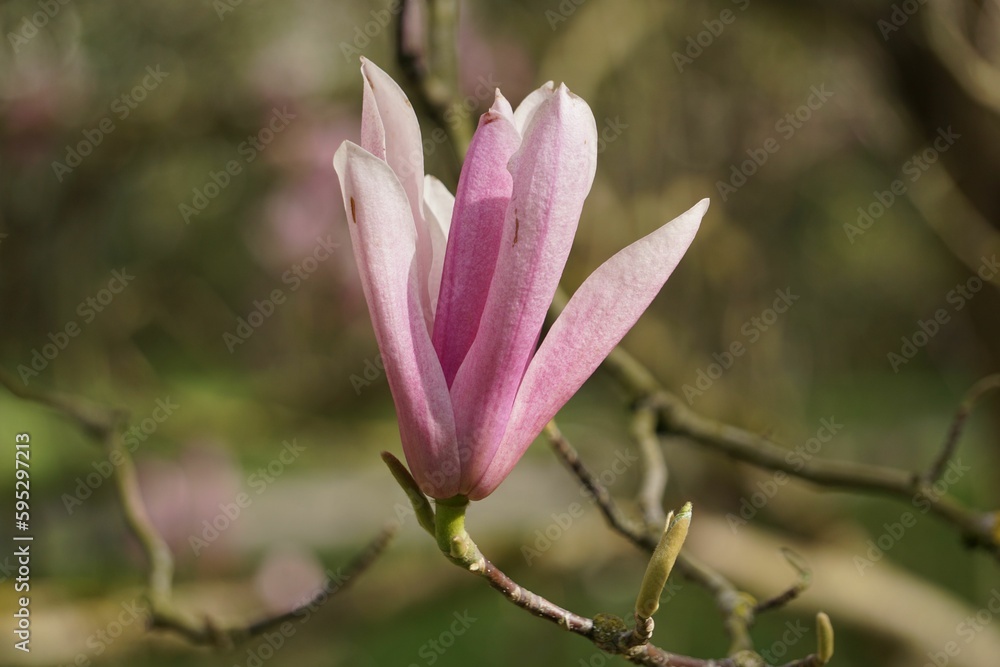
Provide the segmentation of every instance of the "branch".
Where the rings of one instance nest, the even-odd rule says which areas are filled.
[[[398,529],[398,524],[388,523],[375,538],[344,567],[345,573],[341,574],[338,569],[338,581],[327,579],[324,583],[308,601],[292,610],[277,616],[264,618],[246,627],[244,633],[248,638],[257,636],[287,621],[301,616],[305,611],[317,609],[330,597],[343,591],[372,566],[390,544]]]
[[[622,348],[618,346],[606,359],[604,366],[629,393],[636,402],[648,401],[657,407],[659,418],[658,432],[683,436],[731,457],[769,470],[780,471],[825,487],[891,496],[910,503],[918,495],[934,514],[956,527],[969,546],[982,548],[1000,561],[1000,524],[997,513],[986,513],[968,509],[946,494],[938,494],[924,481],[925,475],[894,468],[818,458],[813,458],[803,465],[801,461],[791,462],[787,459],[788,450],[764,436],[698,415],[659,383],[650,372]]]
[[[455,172],[459,174],[472,134],[471,129],[462,114],[448,113],[458,104],[458,94],[454,83],[459,79],[455,43],[458,18],[458,0],[427,0],[428,17],[415,16],[419,9],[413,0],[403,0],[403,10],[397,23],[395,52],[399,66],[417,94],[417,99],[438,125],[447,132],[452,142]],[[427,20],[414,31],[415,17]]]
[[[648,529],[664,523],[663,501],[669,476],[667,467],[660,444],[659,436],[656,431],[658,416],[654,406],[647,404],[642,404],[636,408],[632,423],[632,436],[638,445],[644,462],[642,467],[643,477],[637,497],[637,501],[642,512]]]
[[[994,390],[1000,389],[1000,374],[995,374],[986,377],[977,382],[967,393],[955,414],[943,448],[940,454],[923,478],[923,483],[929,485],[939,480],[956,450],[957,445],[967,420],[976,403],[986,394]]]
[[[462,561],[446,551],[446,556],[464,569],[487,580],[490,586],[499,592],[514,605],[565,630],[586,638],[607,653],[621,656],[635,664],[659,667],[748,667],[762,665],[758,655],[746,653],[719,660],[707,660],[671,653],[648,642],[637,645],[631,641],[633,631],[628,629],[624,620],[609,614],[600,614],[591,618],[574,613],[519,585],[482,554],[463,530],[461,541],[477,551],[475,561]],[[789,663],[784,667],[821,667],[826,663],[814,654],[803,659]]]
[[[740,590],[726,578],[686,551],[682,551],[677,563],[677,569],[685,578],[695,582],[705,588],[715,597],[716,603],[724,618],[724,626],[731,641],[729,655],[735,655],[742,651],[751,651],[754,647],[749,633],[760,605],[749,594]],[[657,535],[648,527],[641,528],[628,518],[611,496],[607,489],[580,459],[578,454],[553,421],[546,426],[545,433],[558,457],[594,499],[609,526],[636,546],[649,553],[653,552],[658,542]],[[794,599],[804,588],[797,585],[766,602],[760,612],[772,610]]]
[[[811,570],[805,562],[803,558],[790,549],[782,547],[782,552],[789,564],[797,571],[799,578],[797,582],[780,594],[762,602],[758,602],[753,609],[753,614],[756,615],[785,606],[800,596],[810,585],[812,574]]]
[[[944,2],[933,3],[924,17],[924,27],[931,49],[938,59],[968,96],[996,115],[1000,115],[1000,69],[980,54],[963,34],[962,24],[967,20],[962,14],[962,3],[955,0],[948,0]]]
[[[122,439],[123,427],[127,419],[127,412],[61,393],[31,389],[19,383],[4,370],[0,368],[0,384],[16,397],[44,405],[63,415],[100,443],[107,451],[112,460],[119,460],[114,477],[126,524],[138,541],[149,562],[146,596],[149,604],[150,627],[171,630],[195,645],[229,646],[254,637],[277,625],[299,615],[307,609],[314,610],[330,596],[342,590],[371,566],[389,544],[397,528],[388,524],[367,547],[346,566],[347,574],[338,582],[327,581],[310,601],[290,612],[260,620],[247,626],[221,627],[208,617],[200,621],[174,604],[173,595],[174,561],[170,550],[150,518],[140,490],[135,465]]]

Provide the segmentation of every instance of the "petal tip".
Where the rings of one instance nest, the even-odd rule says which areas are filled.
[[[506,111],[512,113],[511,105],[502,93],[499,88],[496,88],[494,102],[489,111]]]

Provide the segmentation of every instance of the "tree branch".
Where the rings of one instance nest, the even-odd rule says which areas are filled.
[[[659,416],[658,433],[680,435],[736,459],[767,469],[777,471],[829,488],[885,495],[909,502],[918,497],[926,503],[932,513],[956,527],[969,546],[982,548],[1000,561],[1000,517],[997,513],[981,512],[968,509],[946,494],[936,493],[921,474],[893,468],[818,458],[813,458],[803,465],[801,461],[792,462],[787,457],[789,450],[780,446],[767,437],[699,415],[685,405],[681,399],[664,388],[649,371],[619,346],[607,358],[604,365],[636,402],[646,401],[656,406]],[[976,397],[993,386],[993,381],[986,378]]]
[[[124,445],[122,434],[128,416],[125,410],[102,406],[90,401],[60,393],[30,389],[17,381],[4,370],[0,368],[0,384],[16,397],[44,405],[61,414],[103,445],[112,460],[120,461],[114,474],[115,483],[127,526],[138,541],[149,562],[146,595],[149,604],[150,626],[174,632],[194,645],[229,646],[254,637],[273,627],[301,614],[306,609],[314,609],[329,597],[343,589],[371,566],[389,544],[397,528],[388,524],[346,568],[348,573],[338,582],[327,581],[310,601],[284,614],[263,619],[246,626],[221,627],[209,618],[199,620],[177,606],[173,600],[174,561],[170,549],[150,518],[140,490],[135,466],[129,451]]]
[[[977,382],[967,393],[955,414],[941,453],[924,476],[923,483],[928,485],[932,484],[940,479],[957,448],[957,445],[967,420],[976,403],[986,394],[1000,388],[1000,374],[995,374],[986,377]]]
[[[778,596],[760,604],[749,594],[740,590],[726,578],[686,551],[682,551],[675,566],[684,577],[697,583],[708,590],[714,596],[718,607],[724,618],[724,625],[731,642],[729,652],[731,656],[754,649],[749,631],[755,621],[756,613],[779,608],[796,597],[804,590],[806,584],[801,581]],[[650,526],[640,527],[628,518],[614,500],[607,489],[581,460],[578,454],[553,421],[546,426],[545,433],[558,457],[594,499],[609,526],[639,548],[649,553],[654,551],[658,542],[657,528]],[[790,562],[802,573],[803,569],[789,558]]]
[[[749,667],[762,665],[759,656],[746,653],[719,660],[707,660],[671,653],[648,642],[637,645],[627,640],[632,634],[623,619],[609,614],[599,614],[593,618],[578,615],[519,585],[490,561],[483,556],[484,567],[461,566],[466,570],[487,580],[490,586],[499,592],[514,605],[565,630],[586,638],[607,653],[621,656],[635,664],[659,667]],[[814,654],[800,660],[789,663],[783,667],[821,667],[824,663]]]
[[[450,113],[458,101],[456,83],[459,77],[455,44],[458,18],[458,0],[427,0],[428,12],[423,25],[419,25],[419,30],[407,33],[415,24],[414,13],[419,10],[413,0],[403,0],[403,10],[397,23],[396,42],[396,53],[399,66],[417,94],[417,100],[439,126],[448,133],[453,149],[455,173],[459,174],[472,134],[471,129],[463,115]]]

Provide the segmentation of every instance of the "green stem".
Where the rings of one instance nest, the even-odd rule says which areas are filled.
[[[429,502],[408,470],[396,457],[387,451],[382,451],[381,456],[394,478],[406,494],[414,510],[419,525],[426,530],[429,534],[434,535],[434,512]]]
[[[456,496],[448,499],[436,501],[435,524],[435,537],[440,550],[453,562],[471,571],[482,571],[485,567],[485,560],[478,548],[465,529],[465,516],[469,503],[468,498],[464,496]]]

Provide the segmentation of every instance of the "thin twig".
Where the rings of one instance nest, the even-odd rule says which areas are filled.
[[[134,463],[122,437],[127,412],[61,393],[31,389],[18,383],[4,370],[0,368],[0,384],[17,397],[44,405],[63,415],[104,446],[112,460],[119,461],[114,474],[116,487],[127,526],[138,541],[149,562],[146,593],[151,627],[170,630],[195,645],[228,646],[253,637],[309,609],[314,609],[329,597],[342,590],[373,563],[388,545],[396,531],[396,526],[387,525],[367,547],[346,566],[347,574],[338,582],[328,582],[309,602],[287,613],[261,620],[247,626],[220,627],[210,617],[199,620],[177,606],[173,600],[174,561],[169,547],[152,522],[142,496]]]
[[[755,619],[755,600],[748,594],[740,590],[726,578],[686,551],[682,551],[676,565],[677,569],[684,577],[697,583],[705,588],[713,595],[724,618],[725,629],[730,638],[730,655],[752,649],[753,645],[749,630]],[[641,527],[627,517],[604,486],[582,461],[578,454],[553,421],[546,426],[545,433],[558,457],[594,499],[599,509],[610,527],[638,547],[651,554],[659,541],[656,533]]]
[[[679,397],[665,390],[647,369],[621,347],[611,352],[603,365],[629,393],[631,399],[638,402],[648,401],[657,406],[660,418],[658,433],[682,436],[734,458],[770,470],[779,471],[824,487],[886,495],[911,503],[915,496],[923,499],[931,512],[956,527],[969,546],[983,548],[1000,561],[1000,518],[997,514],[980,512],[966,508],[949,495],[936,493],[923,482],[922,475],[894,468],[814,457],[803,465],[801,461],[788,459],[788,450],[764,436],[699,415],[685,405]]]
[[[619,646],[616,639],[626,626],[621,619],[605,616],[592,619],[569,611],[526,589],[515,582],[487,559],[485,568],[475,573],[487,579],[489,585],[515,605],[538,617],[549,621],[568,631],[586,638],[606,652],[621,655],[634,664],[664,667],[739,667],[730,660],[705,660],[670,653],[654,645],[647,643],[627,649]]]
[[[729,655],[733,655],[743,651],[753,650],[753,642],[750,631],[755,621],[754,607],[755,599],[748,593],[741,590],[726,578],[690,553],[683,553],[678,562],[678,568],[684,577],[695,582],[710,592],[715,599],[717,607],[722,615],[724,628],[730,640]]]
[[[398,529],[398,525],[390,522],[384,526],[381,532],[343,568],[343,573],[338,570],[337,580],[327,579],[324,583],[308,601],[292,610],[280,615],[264,618],[248,626],[244,633],[249,637],[257,636],[285,622],[299,617],[307,610],[315,610],[325,603],[328,598],[345,590],[374,564],[390,544]]]
[[[780,594],[756,604],[753,610],[754,615],[781,608],[800,596],[810,586],[812,574],[811,570],[802,557],[790,549],[783,547],[782,552],[788,562],[797,572],[799,576],[798,581]]]
[[[589,469],[584,465],[575,449],[563,435],[555,422],[551,421],[545,428],[545,434],[559,458],[593,498],[609,526],[628,540],[651,554],[658,542],[658,536],[636,525],[620,508],[614,501],[607,489]]]
[[[455,39],[458,16],[458,0],[427,0],[428,10],[425,24],[421,27],[423,34],[415,36],[406,34],[407,23],[417,8],[412,0],[404,0],[402,12],[397,22],[396,41],[396,53],[399,66],[417,94],[417,100],[439,126],[448,133],[453,149],[455,173],[459,173],[472,135],[471,127],[466,121],[465,115],[455,113],[458,95],[454,83],[458,80]]]
[[[771,470],[778,470],[825,487],[889,495],[910,504],[916,494],[924,499],[932,512],[957,527],[970,546],[979,546],[991,553],[995,558],[1000,559],[1000,546],[993,531],[997,519],[994,515],[969,510],[947,495],[939,494],[920,483],[920,476],[900,469],[815,458],[802,465],[800,461],[790,462],[787,456],[788,450],[768,439],[748,431],[699,416],[684,406],[678,397],[665,392],[661,395],[661,428],[667,432],[685,435],[695,441],[740,460]]]
[[[746,665],[759,663],[743,662],[736,658],[727,658],[718,660],[702,659],[671,653],[648,642],[637,645],[621,640],[630,635],[623,620],[614,616],[603,614],[591,618],[574,613],[519,585],[484,556],[484,567],[477,569],[462,568],[486,579],[490,586],[502,594],[508,601],[534,615],[593,642],[598,648],[614,655],[620,655],[634,664],[661,667],[742,667]],[[790,663],[784,667],[814,667],[820,664],[813,654],[800,660]]]
[[[940,479],[957,448],[958,442],[968,418],[976,404],[982,397],[991,391],[1000,389],[1000,374],[993,374],[983,378],[969,389],[954,416],[942,450],[937,458],[924,476],[923,480],[925,484],[932,484]]]
[[[632,424],[632,436],[639,447],[643,463],[642,468],[643,476],[637,496],[637,500],[648,528],[663,526],[664,520],[663,502],[668,480],[668,470],[656,430],[658,419],[658,414],[653,406],[642,404],[635,409]]]

